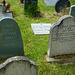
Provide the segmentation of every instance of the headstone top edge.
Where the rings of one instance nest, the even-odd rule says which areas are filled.
[[[9,17],[4,17],[0,19],[0,21],[7,19],[11,19],[15,21],[16,22],[13,18]]]
[[[18,24],[14,18],[8,17],[4,17],[0,19],[0,21],[8,19],[10,19],[16,23],[18,26]]]
[[[37,66],[35,62],[28,59],[27,57],[23,56],[13,56],[15,57],[8,58],[4,63],[0,64],[0,69],[4,67],[10,63],[14,62],[15,61],[21,61],[19,60],[23,61],[26,61],[30,63],[30,65],[34,65],[36,68]]]
[[[75,5],[70,6],[73,7],[75,6]]]
[[[60,25],[60,23],[64,20],[68,18],[75,18],[70,15],[65,15],[60,18],[59,19],[57,22],[52,25],[52,28],[56,26]]]

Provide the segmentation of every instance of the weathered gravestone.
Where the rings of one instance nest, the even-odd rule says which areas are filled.
[[[17,22],[12,18],[5,18],[7,17],[0,19],[0,57],[4,57],[4,58],[16,55],[23,55],[24,54],[23,47],[22,39],[21,35]]]
[[[70,7],[70,13],[69,14],[74,17],[75,17],[75,5],[74,5]]]
[[[73,16],[67,15],[62,17],[61,17],[56,24],[55,22],[50,29],[49,45],[48,50],[48,57],[50,57],[58,55],[71,54],[75,54],[75,18],[71,17]]]
[[[32,61],[25,57],[21,56],[15,56],[17,57],[13,57],[8,59],[2,64],[0,64],[0,75],[37,75],[38,70],[36,65],[35,62]]]

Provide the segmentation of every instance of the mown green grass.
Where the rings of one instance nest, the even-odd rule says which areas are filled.
[[[44,15],[45,16],[36,18],[32,17],[28,17],[25,15],[24,14],[24,6],[22,6],[18,3],[20,3],[20,0],[6,0],[7,4],[9,2],[11,5],[11,10],[13,13],[14,18],[17,22],[19,26],[21,33],[23,41],[24,51],[24,56],[28,57],[29,59],[34,61],[34,63],[35,61],[38,67],[38,75],[74,75],[75,73],[75,63],[71,65],[68,65],[64,66],[60,64],[54,63],[47,63],[45,56],[46,52],[47,54],[48,49],[49,35],[34,35],[33,31],[31,27],[31,23],[52,23],[50,24],[57,22],[60,17],[64,15],[70,13],[68,12],[65,13],[65,11],[62,15],[62,13],[58,14],[56,12],[54,6],[48,7],[42,2],[45,0],[38,0],[38,6],[41,13],[44,13]],[[28,41],[28,43],[25,42]]]

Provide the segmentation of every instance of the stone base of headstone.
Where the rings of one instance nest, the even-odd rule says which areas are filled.
[[[24,5],[24,3],[20,3],[20,5]]]
[[[0,12],[0,19],[4,17],[8,17],[13,18],[13,15],[11,11],[9,12],[3,12],[5,13]]]
[[[53,63],[51,62],[58,63],[65,65],[69,64],[73,64],[74,61],[75,63],[75,57],[69,58],[59,58],[61,59],[53,57],[49,57],[48,55],[44,56],[46,57],[47,62]]]

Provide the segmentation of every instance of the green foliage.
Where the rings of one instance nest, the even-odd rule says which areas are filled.
[[[75,5],[75,0],[70,0],[71,4],[74,5]]]

